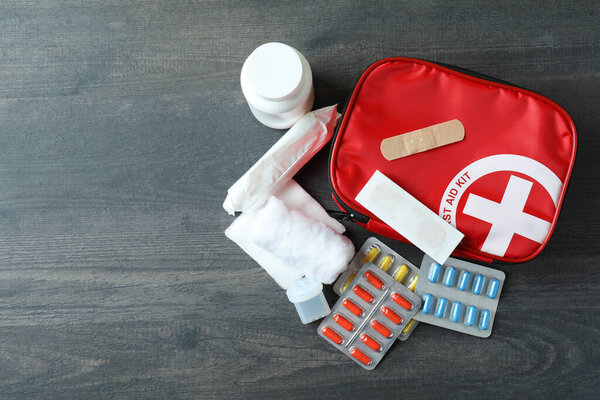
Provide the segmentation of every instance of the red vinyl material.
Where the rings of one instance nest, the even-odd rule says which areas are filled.
[[[404,58],[389,58],[375,63],[366,70],[359,80],[349,101],[333,142],[330,160],[330,177],[334,192],[341,201],[340,208],[371,218],[364,225],[367,229],[391,238],[405,240],[354,200],[375,170],[379,170],[465,235],[454,255],[488,261],[522,262],[535,257],[546,245],[555,226],[574,162],[576,150],[576,133],[573,121],[563,109],[551,100],[527,90],[475,77],[426,61]],[[465,140],[388,162],[380,152],[381,141],[386,138],[457,118],[465,126]]]

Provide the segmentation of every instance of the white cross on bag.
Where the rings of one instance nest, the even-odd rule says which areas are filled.
[[[523,210],[529,196],[533,182],[511,175],[502,199],[500,203],[492,201],[474,194],[469,194],[464,208],[463,213],[492,224],[491,229],[480,251],[500,256],[504,256],[515,233],[540,243],[544,241],[551,227],[549,222],[529,214],[524,213]]]

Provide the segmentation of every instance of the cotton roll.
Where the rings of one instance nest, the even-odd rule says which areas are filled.
[[[268,200],[264,208],[257,213],[254,224],[250,233],[252,241],[258,246],[273,254],[280,259],[290,268],[301,271],[304,275],[326,284],[331,284],[341,272],[345,270],[355,251],[352,242],[346,237],[338,233],[324,224],[297,211],[290,211],[281,200],[271,196]]]

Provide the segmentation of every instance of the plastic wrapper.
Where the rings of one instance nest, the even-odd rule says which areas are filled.
[[[331,138],[333,134],[333,130],[340,116],[336,110],[337,104],[307,113],[290,129],[232,186],[228,190],[228,194],[222,207],[232,216],[237,212],[242,212],[257,208],[261,205],[272,195],[279,191]]]

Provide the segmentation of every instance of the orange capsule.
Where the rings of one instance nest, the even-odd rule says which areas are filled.
[[[328,327],[324,327],[322,330],[322,333],[336,344],[340,344],[343,342],[343,338],[336,332],[332,329]]]
[[[392,336],[392,334],[391,330],[377,320],[372,320],[370,324],[373,329],[383,336],[383,337],[388,338]]]
[[[383,288],[384,284],[375,274],[370,271],[366,271],[364,274],[365,279],[374,286],[378,289],[380,290]]]
[[[335,314],[334,317],[334,321],[336,322],[342,327],[348,331],[352,331],[354,327],[353,323],[344,317],[339,314]]]
[[[412,308],[412,304],[405,298],[401,295],[395,292],[392,296],[393,301],[395,302],[402,307],[407,310],[411,310]]]
[[[367,346],[376,351],[378,351],[381,349],[381,345],[375,340],[368,335],[366,334],[362,334],[360,338],[362,342],[366,344]]]
[[[354,293],[360,297],[363,300],[368,303],[374,302],[373,301],[374,297],[367,291],[360,286],[356,284],[353,288]]]
[[[391,309],[385,306],[381,308],[381,313],[393,322],[398,325],[402,324],[403,320],[402,317],[395,312]]]
[[[362,309],[349,299],[345,299],[343,302],[343,306],[355,315],[360,317],[362,315],[363,311]]]
[[[368,356],[358,349],[356,348],[352,348],[350,352],[351,355],[358,360],[363,363],[363,364],[368,366],[371,365],[372,361]]]

